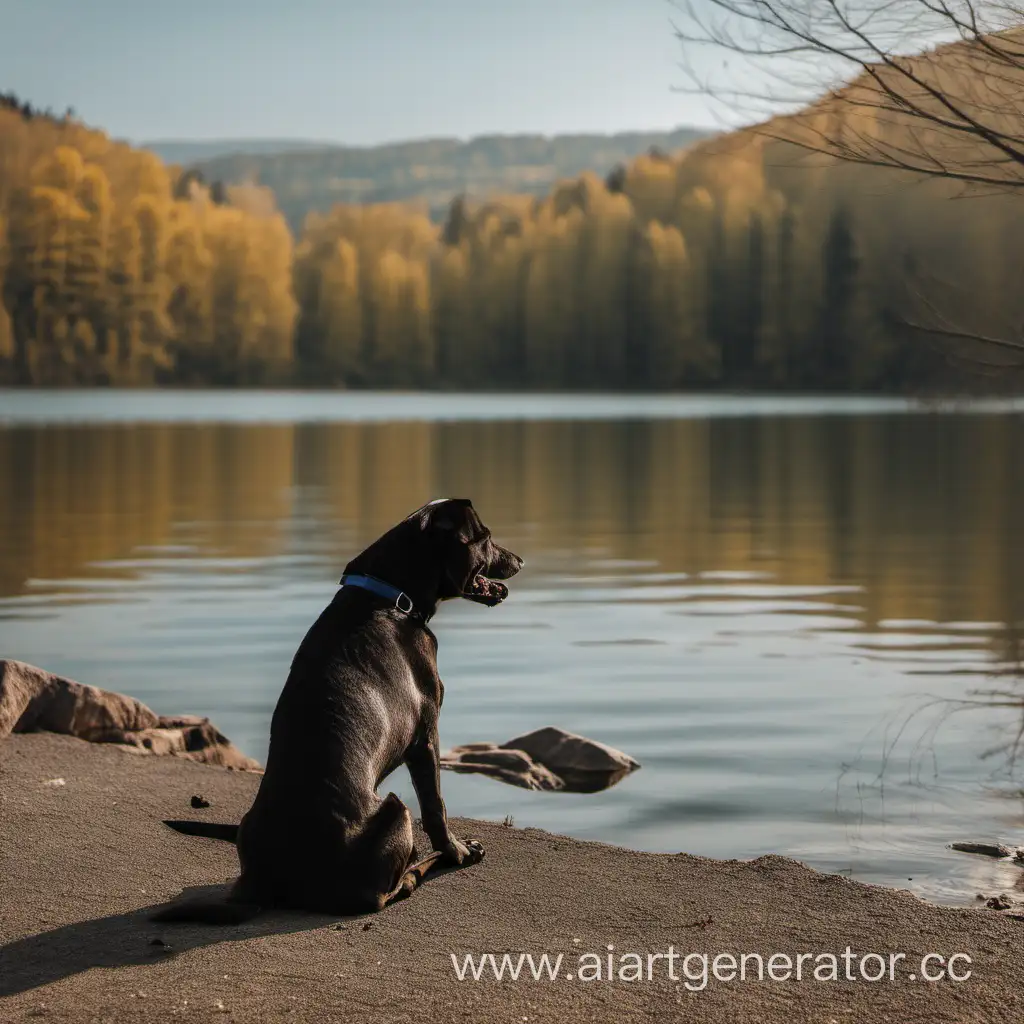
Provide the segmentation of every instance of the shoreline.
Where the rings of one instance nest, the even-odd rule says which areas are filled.
[[[253,388],[184,390],[177,388],[41,388],[0,386],[0,427],[144,424],[175,425],[205,423],[244,425],[292,426],[297,423],[350,424],[543,421],[548,422],[591,421],[716,419],[740,416],[842,417],[856,415],[932,415],[937,411],[953,414],[996,415],[1019,414],[1024,408],[1024,393],[935,393],[916,396],[881,392],[847,392],[755,390],[681,391],[480,391]]]
[[[349,919],[271,911],[241,926],[155,925],[146,913],[188,887],[224,884],[237,870],[233,846],[176,834],[160,824],[168,816],[236,822],[247,807],[260,777],[166,757],[135,756],[69,737],[39,733],[12,735],[0,749],[0,1019],[163,1021],[180,1017],[244,1021],[614,1021],[680,1019],[711,1022],[880,1021],[1016,1021],[1021,1019],[1024,976],[1021,921],[991,910],[932,906],[911,894],[821,873],[782,857],[719,861],[683,854],[651,854],[493,823],[454,819],[458,834],[482,839],[488,854],[480,865],[435,876],[409,898],[372,917]],[[617,957],[677,954],[841,956],[845,948],[918,962],[927,954],[970,956],[969,980],[926,983],[896,971],[893,980],[733,980],[687,981],[678,965],[673,979],[663,958],[649,979],[457,980],[450,954],[601,955],[611,944]],[[195,811],[189,801],[200,794],[212,805]],[[700,975],[700,957],[689,968]]]

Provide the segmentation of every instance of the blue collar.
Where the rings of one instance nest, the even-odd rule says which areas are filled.
[[[344,575],[340,581],[342,586],[355,586],[366,590],[389,601],[393,601],[396,609],[405,614],[412,614],[415,609],[413,601],[405,592],[394,586],[374,577],[365,575]]]

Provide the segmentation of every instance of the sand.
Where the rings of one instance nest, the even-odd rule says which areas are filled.
[[[605,1022],[682,1020],[701,1022],[1019,1022],[1024,1019],[1024,922],[983,909],[930,907],[912,895],[822,874],[779,856],[744,862],[642,853],[499,824],[456,820],[458,833],[481,839],[488,852],[483,864],[434,878],[409,899],[369,918],[345,919],[271,912],[239,927],[154,925],[146,911],[188,887],[223,883],[236,870],[233,846],[176,834],[160,824],[166,816],[235,821],[246,808],[260,778],[176,759],[134,755],[67,737],[32,733],[8,738],[0,748],[0,1021],[328,1021]],[[681,956],[692,951],[722,953],[841,954],[848,946],[861,953],[904,953],[895,981],[814,981],[812,960],[802,980],[711,981],[703,992],[686,989]],[[666,960],[653,961],[653,980],[457,981],[450,953],[563,953],[563,975],[583,952],[606,954],[609,943],[619,953],[677,952],[672,981]],[[964,982],[909,980],[923,953],[969,954],[971,977]],[[193,794],[209,799],[209,810],[192,810]]]

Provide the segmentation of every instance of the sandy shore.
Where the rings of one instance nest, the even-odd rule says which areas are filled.
[[[169,758],[134,756],[70,738],[39,734],[12,736],[0,748],[0,1022],[33,1019],[72,1021],[330,1021],[603,1022],[680,1020],[705,1022],[1018,1022],[1024,1019],[1024,923],[985,910],[931,907],[913,896],[818,873],[778,856],[743,862],[639,853],[491,823],[458,821],[458,832],[483,840],[488,854],[482,865],[435,878],[411,898],[371,918],[345,920],[277,913],[231,929],[149,923],[145,911],[186,887],[222,883],[236,870],[232,846],[175,834],[160,824],[162,817],[195,817],[234,822],[246,808],[259,778]],[[687,991],[682,964],[685,953],[732,954],[842,954],[849,945],[855,953],[904,954],[894,981],[814,981],[811,960],[802,980],[710,981],[704,991]],[[618,954],[677,951],[671,980],[668,960],[653,961],[653,980],[457,981],[450,953],[563,953],[562,973],[571,973],[581,953],[605,951],[610,943]],[[908,980],[925,953],[970,955],[969,981]],[[212,808],[192,811],[192,795],[205,795]],[[691,975],[700,976],[700,962],[690,960]]]

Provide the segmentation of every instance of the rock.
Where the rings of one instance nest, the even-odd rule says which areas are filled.
[[[475,743],[459,746],[441,755],[441,766],[449,770],[466,773],[479,773],[522,788],[551,791],[594,792],[609,788],[641,765],[624,753],[599,742],[555,727],[545,727],[497,745],[492,743]]]
[[[986,901],[986,907],[1001,911],[1009,909],[1015,904],[1004,894],[1000,894],[991,898]]]
[[[198,809],[209,808],[211,805],[209,801],[205,797],[198,795],[192,795],[190,802],[192,809]]]
[[[27,664],[11,660],[1,660],[0,665],[0,739],[13,732],[47,731],[68,734],[92,741],[104,741],[108,736],[154,729],[159,725],[159,717],[147,707],[134,699],[80,684]]]
[[[1024,849],[1007,847],[1001,844],[977,842],[956,842],[949,845],[955,851],[1001,859],[1012,858],[1019,860],[1024,860]]]
[[[0,740],[13,732],[47,731],[71,735],[87,741],[110,743],[133,753],[181,756],[202,763],[244,770],[259,770],[259,764],[242,753],[205,718],[194,716],[160,716],[134,698],[82,684],[15,660],[0,660]]]
[[[600,772],[631,771],[640,767],[638,762],[624,753],[599,742],[566,731],[556,727],[546,727],[515,738],[501,745],[502,749],[522,751],[555,773],[566,771],[593,771]]]
[[[441,767],[461,773],[475,773],[482,774],[521,788],[544,791],[564,789],[564,782],[543,765],[535,763],[524,751],[506,750],[489,743],[474,743],[457,747],[441,755]]]

